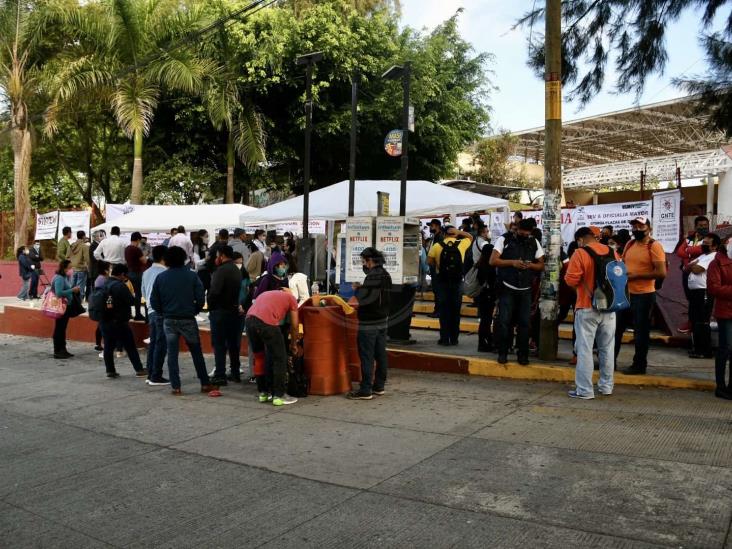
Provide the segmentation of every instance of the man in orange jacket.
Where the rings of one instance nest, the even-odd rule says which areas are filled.
[[[577,290],[577,297],[575,307],[575,320],[577,363],[575,377],[576,388],[568,393],[570,397],[589,400],[594,398],[594,390],[592,377],[594,368],[593,345],[596,339],[600,364],[600,377],[598,383],[598,393],[608,396],[612,394],[614,382],[614,348],[616,319],[614,312],[601,312],[592,308],[592,295],[596,283],[595,260],[585,249],[590,248],[598,255],[604,256],[610,253],[610,248],[598,242],[599,231],[594,231],[589,226],[576,230],[575,237],[579,247],[570,260],[565,279],[566,283]]]

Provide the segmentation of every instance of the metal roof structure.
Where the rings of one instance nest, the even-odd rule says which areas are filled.
[[[563,167],[563,183],[566,188],[587,188],[639,181],[641,172],[645,171],[646,179],[675,180],[677,167],[681,169],[682,179],[699,178],[732,168],[732,158],[727,147],[730,141],[723,132],[710,128],[708,115],[700,110],[696,96],[686,97],[574,120],[563,123],[562,151]],[[516,154],[526,162],[543,163],[544,147],[544,126],[512,133],[520,139]]]
[[[484,183],[470,180],[446,180],[444,181],[440,181],[440,184],[451,187],[480,194],[502,198],[507,198],[510,193],[527,190],[523,187],[507,186]]]

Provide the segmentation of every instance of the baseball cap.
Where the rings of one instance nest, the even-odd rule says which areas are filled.
[[[593,236],[597,238],[601,236],[601,230],[596,226],[592,225],[588,227],[591,231],[593,235]]]
[[[651,225],[649,218],[646,216],[638,216],[630,221],[631,226],[632,225],[637,224],[641,224],[649,226]]]

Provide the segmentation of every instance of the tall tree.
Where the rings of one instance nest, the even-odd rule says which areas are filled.
[[[574,85],[568,96],[584,105],[603,88],[609,64],[613,63],[617,78],[614,89],[621,93],[635,92],[639,96],[649,76],[663,72],[668,62],[667,31],[670,25],[678,20],[685,11],[696,10],[700,11],[699,30],[709,65],[709,74],[690,79],[676,78],[676,84],[692,92],[702,92],[702,99],[711,112],[713,121],[717,127],[732,135],[732,9],[728,0],[564,0],[562,4],[563,29],[562,38],[562,51],[563,83]],[[544,59],[543,36],[535,31],[529,47],[529,63],[543,79]],[[527,13],[519,20],[518,25],[532,26],[544,17],[544,7],[539,7]],[[722,30],[715,30],[715,23],[721,19],[723,24]]]
[[[134,143],[134,159],[130,199],[133,204],[141,203],[143,196],[143,139],[149,132],[162,89],[167,88],[191,94],[199,92],[202,88],[205,76],[216,73],[215,64],[197,55],[192,47],[169,47],[204,26],[205,20],[203,4],[199,2],[168,0],[102,0],[97,2],[71,6],[63,10],[62,19],[75,41],[59,61],[57,72],[51,86],[53,98],[47,113],[46,126],[49,133],[55,132],[58,119],[66,108],[73,107],[75,102],[99,99],[110,106],[120,127]]]
[[[31,105],[39,90],[39,81],[42,65],[42,58],[39,51],[41,26],[33,11],[36,6],[32,3],[19,0],[0,0],[0,104],[6,102],[9,112],[7,126],[2,130],[9,131],[13,155],[14,172],[13,177],[14,205],[14,248],[26,243],[29,226],[31,207],[29,185],[33,146]]]

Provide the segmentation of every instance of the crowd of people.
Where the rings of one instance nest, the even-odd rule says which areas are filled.
[[[112,227],[109,236],[98,230],[90,242],[82,230],[71,244],[71,230],[66,226],[58,243],[58,267],[48,289],[68,302],[68,312],[56,319],[53,336],[54,357],[61,360],[73,358],[66,345],[66,331],[69,319],[82,311],[80,304],[86,295],[90,319],[98,322],[96,344],[109,379],[120,377],[114,359],[127,356],[137,377],[144,378],[149,386],[170,386],[173,396],[183,394],[179,363],[179,341],[184,341],[190,353],[202,393],[219,396],[221,386],[249,381],[256,384],[259,401],[277,406],[297,403],[297,398],[286,393],[287,361],[301,355],[298,308],[311,297],[307,275],[298,270],[295,239],[292,234],[271,238],[261,229],[248,236],[243,229],[220,230],[211,246],[205,229],[188,234],[183,226],[172,229],[163,244],[151,247],[139,232],[132,233],[128,243],[121,239],[119,227]],[[383,394],[387,376],[386,333],[391,279],[383,267],[384,256],[372,247],[361,252],[365,281],[355,287],[359,320],[358,348],[364,365],[364,382],[347,396],[355,400],[369,400]],[[208,372],[201,345],[198,316],[207,309],[214,357],[214,369]],[[146,362],[142,362],[129,321],[145,321],[149,328]],[[26,248],[22,248],[18,257],[21,273],[38,273]],[[249,359],[245,372],[240,359],[243,332],[248,335]],[[73,314],[71,304],[79,302]],[[167,362],[168,378],[163,375]]]
[[[615,231],[612,226],[579,228],[561,258],[558,324],[574,311],[572,365],[576,366],[575,389],[569,392],[570,397],[583,399],[612,394],[614,377],[624,333],[628,327],[633,326],[635,352],[631,364],[619,370],[626,375],[646,375],[652,323],[657,294],[668,274],[668,264],[663,246],[653,238],[650,219],[642,216],[629,220],[628,228]],[[432,219],[424,245],[427,259],[425,269],[430,274],[436,307],[431,316],[439,318],[440,334],[437,344],[447,346],[458,344],[463,297],[468,280],[479,317],[478,352],[495,352],[499,363],[508,364],[510,350],[515,351],[518,364],[529,365],[531,354],[537,350],[540,334],[539,300],[541,275],[545,268],[542,235],[534,219],[516,212],[508,231],[492,242],[487,227],[478,215],[463,220],[460,230]],[[695,221],[695,230],[679,244],[676,253],[682,258],[683,282],[688,302],[689,323],[679,329],[691,333],[689,358],[715,358],[716,396],[732,400],[732,382],[728,379],[732,343],[732,242],[723,243],[719,235],[709,232],[709,219],[700,215]],[[621,284],[626,306],[609,307],[598,304],[598,291],[613,282]],[[715,355],[712,348],[711,323],[712,314],[719,325],[719,344]],[[592,382],[595,350],[599,358],[600,377],[596,389]],[[618,276],[604,272],[608,263],[620,268]]]
[[[182,225],[172,229],[163,244],[151,248],[138,231],[123,241],[118,227],[113,227],[109,236],[98,230],[89,241],[82,230],[71,243],[72,230],[65,226],[57,247],[58,268],[50,284],[55,295],[78,303],[87,298],[90,316],[98,322],[96,345],[110,379],[118,376],[114,358],[128,357],[137,376],[144,377],[149,385],[170,385],[174,395],[182,394],[179,366],[179,339],[186,341],[203,392],[216,395],[220,387],[248,380],[256,384],[260,400],[280,406],[297,400],[284,392],[288,358],[299,354],[298,307],[311,297],[307,275],[298,270],[294,236],[274,237],[259,229],[249,236],[243,229],[220,230],[211,244],[206,229],[188,234]],[[657,294],[669,272],[663,245],[653,239],[650,219],[642,216],[629,220],[628,229],[614,230],[612,226],[579,228],[561,258],[558,323],[574,311],[572,364],[576,366],[575,387],[568,396],[582,399],[611,394],[625,328],[633,326],[634,354],[631,364],[619,371],[630,376],[647,373],[652,321]],[[420,255],[423,272],[429,273],[435,297],[433,316],[439,318],[439,346],[458,346],[463,299],[468,285],[479,315],[478,352],[496,352],[499,364],[506,364],[513,352],[519,365],[528,365],[540,341],[540,279],[545,267],[541,233],[534,219],[516,212],[506,232],[493,241],[479,215],[464,219],[459,229],[433,218]],[[675,253],[682,259],[683,285],[689,303],[687,324],[678,328],[691,333],[689,358],[715,358],[716,397],[732,399],[728,375],[732,345],[732,245],[710,231],[707,217],[696,217],[694,231],[681,241]],[[364,374],[361,386],[348,397],[367,400],[383,393],[387,370],[386,347],[391,282],[380,251],[368,247],[362,254],[365,282],[355,287],[360,323],[358,345]],[[19,299],[37,299],[42,257],[38,243],[17,250],[22,286]],[[208,373],[202,351],[198,326],[202,310],[208,310],[215,367]],[[145,321],[150,327],[145,365],[138,354],[129,321]],[[69,314],[57,319],[53,337],[55,358],[72,358],[65,346]],[[242,367],[240,352],[243,332],[248,334],[248,362]],[[720,329],[716,354],[712,348],[711,327],[712,315]],[[599,382],[593,386],[594,352],[599,358]],[[170,379],[162,376],[166,362]]]

